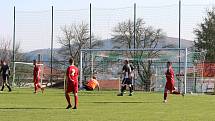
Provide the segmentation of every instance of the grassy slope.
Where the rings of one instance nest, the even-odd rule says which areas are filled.
[[[211,121],[215,120],[215,114],[214,110],[215,106],[215,96],[200,95],[196,96],[192,95],[186,95],[185,98],[180,96],[172,95],[168,97],[169,100],[167,104],[162,103],[163,94],[159,93],[150,93],[136,92],[134,96],[130,97],[126,95],[122,97],[117,97],[115,92],[108,91],[94,92],[89,92],[83,91],[79,92],[79,110],[66,110],[65,107],[67,106],[63,91],[56,89],[47,89],[45,94],[40,94],[34,95],[32,89],[17,89],[11,93],[7,92],[0,93],[0,120],[3,121],[77,121],[142,121],[206,121]]]

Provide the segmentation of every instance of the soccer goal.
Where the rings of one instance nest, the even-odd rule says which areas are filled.
[[[129,60],[130,64],[134,66],[134,72],[133,83],[135,90],[156,91],[163,91],[165,84],[166,80],[165,78],[166,62],[170,60],[173,64],[173,68],[175,73],[175,87],[182,92],[186,93],[187,67],[187,48],[147,48],[143,49],[81,49],[80,58],[80,86],[92,76],[90,75],[96,75],[102,89],[114,89],[118,90],[120,86],[122,79],[122,73],[121,75],[124,60]]]
[[[32,87],[33,85],[33,71],[34,67],[33,63],[21,62],[16,62],[14,63],[13,74],[13,78],[12,85],[18,87]],[[38,64],[36,65],[40,66],[41,71],[40,73],[41,81],[40,79],[42,85],[43,80],[43,76],[44,66],[43,64]]]

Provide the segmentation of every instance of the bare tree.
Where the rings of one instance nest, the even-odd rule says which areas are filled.
[[[131,51],[126,54],[129,54],[133,59],[134,57],[134,65],[136,66],[138,73],[139,76],[141,80],[139,83],[144,89],[146,91],[150,91],[151,82],[152,72],[152,62],[153,62],[151,58],[154,58],[158,56],[158,51],[150,51],[144,52],[146,51],[131,52]],[[154,29],[153,27],[149,26],[145,26],[145,24],[142,18],[138,18],[136,22],[136,41],[135,48],[142,48],[140,49],[149,48],[156,48],[160,39],[164,37],[164,35],[161,29]],[[127,21],[123,22],[122,22],[117,25],[114,30],[113,40],[116,45],[115,47],[120,48],[122,47],[127,48],[134,48],[134,22],[130,20]],[[143,58],[148,58],[144,60],[143,59]]]
[[[58,36],[58,41],[62,46],[60,50],[58,52],[59,54],[64,55],[64,59],[67,59],[69,55],[77,61],[75,62],[79,62],[80,58],[80,49],[86,48],[90,48],[90,39],[89,28],[88,24],[86,24],[82,22],[81,24],[74,24],[70,26],[65,26],[61,28],[63,35],[59,37]],[[98,47],[102,45],[103,44],[102,42],[97,40],[92,36],[92,48]]]
[[[0,54],[0,59],[9,61],[13,60],[13,51],[11,45],[11,40],[7,40],[3,38],[0,40],[0,51],[1,49]],[[22,61],[21,60],[25,59],[22,57],[25,56],[21,53],[20,52],[20,43],[19,43],[17,44],[16,44],[15,48],[14,52],[15,50],[16,60]]]
[[[11,40],[7,40],[3,38],[1,39],[0,40],[0,59],[3,60],[7,61],[7,62],[9,65],[11,61],[12,63],[13,57],[13,52],[11,44]],[[15,47],[15,54],[16,60],[20,61],[25,59],[24,55],[21,53],[20,52],[20,43],[18,43]],[[17,74],[20,75],[22,74]]]

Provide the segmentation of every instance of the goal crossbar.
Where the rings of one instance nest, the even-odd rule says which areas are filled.
[[[21,64],[32,65],[33,67],[33,63],[21,62],[13,62],[16,64]],[[43,67],[43,64],[35,64],[38,65],[42,65]]]
[[[86,51],[154,51],[152,50],[156,51],[160,51],[175,50],[182,50],[186,51],[188,49],[186,48],[144,48],[142,49],[81,49],[81,52]]]

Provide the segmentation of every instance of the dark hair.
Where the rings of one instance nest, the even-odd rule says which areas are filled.
[[[172,65],[172,62],[168,61],[167,63],[168,65]]]
[[[92,78],[95,79],[96,79],[96,76],[93,75]]]
[[[72,58],[70,58],[69,61],[70,64],[74,63],[74,59]]]
[[[129,63],[129,61],[128,60],[124,60],[124,62]]]

